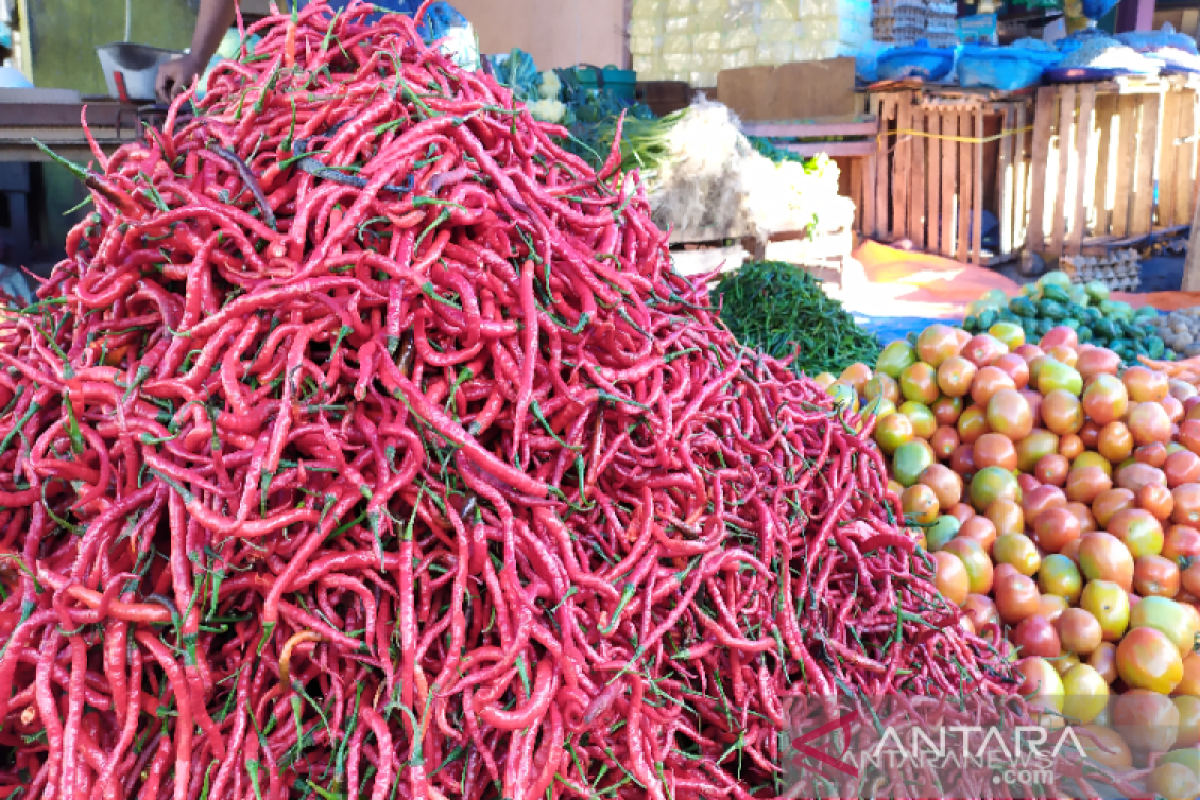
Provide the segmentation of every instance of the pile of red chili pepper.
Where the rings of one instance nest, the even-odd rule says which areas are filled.
[[[215,70],[193,118],[176,101],[164,127],[81,170],[94,206],[34,304],[0,327],[0,794],[62,798],[463,798],[775,796],[789,698],[820,694],[1008,694],[1005,661],[940,600],[888,493],[884,465],[860,420],[837,413],[819,386],[736,344],[699,287],[676,275],[636,175],[619,173],[616,147],[599,174],[555,144],[567,131],[533,121],[491,77],[459,69],[400,15],[367,26],[367,4],[337,14],[317,3],[253,25],[261,44]]]

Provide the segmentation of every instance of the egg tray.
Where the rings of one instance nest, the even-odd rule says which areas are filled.
[[[1064,256],[1060,261],[1060,269],[1075,283],[1084,284],[1092,282],[1099,282],[1105,285],[1112,291],[1134,291],[1140,286],[1139,254],[1135,249],[1113,250],[1105,257],[1073,256]]]

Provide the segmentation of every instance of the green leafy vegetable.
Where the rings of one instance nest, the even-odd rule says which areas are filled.
[[[874,335],[857,327],[851,315],[843,309],[841,303],[825,294],[820,282],[796,266],[785,262],[752,262],[744,263],[739,270],[724,277],[712,293],[713,304],[721,304],[721,318],[742,344],[755,348],[777,358],[787,358],[799,344],[800,352],[791,365],[793,371],[813,376],[825,371],[836,374],[855,361],[874,364],[880,349],[879,341]]]

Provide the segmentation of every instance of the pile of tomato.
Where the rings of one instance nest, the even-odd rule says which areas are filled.
[[[819,376],[831,394],[858,411],[875,414],[875,441],[890,459],[893,489],[936,564],[939,589],[948,600],[964,608],[966,624],[981,632],[996,630],[1027,682],[1018,689],[1073,724],[1093,726],[1099,740],[1111,745],[1099,757],[1115,766],[1162,762],[1154,776],[1167,796],[1178,796],[1169,785],[1183,761],[1191,768],[1182,774],[1194,788],[1200,769],[1200,610],[1200,399],[1194,386],[1143,366],[1125,368],[1114,351],[1080,343],[1071,327],[1052,328],[1037,344],[1028,343],[1020,326],[1001,324],[978,336],[943,325],[929,327],[913,342],[895,342],[883,350],[874,368],[856,363],[838,376]],[[1163,751],[1186,750],[1162,761]]]

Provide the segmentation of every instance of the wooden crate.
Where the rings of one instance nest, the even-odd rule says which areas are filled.
[[[853,181],[858,226],[864,236],[884,242],[909,241],[915,249],[975,264],[994,264],[1014,258],[1024,239],[1027,177],[1025,128],[1033,113],[1026,95],[991,91],[916,89],[905,87],[867,94],[868,111],[878,117],[879,130],[873,154],[864,160]],[[995,215],[1000,225],[1000,245],[995,252],[985,252],[982,243],[982,214],[985,207]],[[994,181],[995,191],[985,193],[985,184]],[[995,129],[1000,132],[989,136],[986,131]]]
[[[811,157],[822,154],[832,157],[867,157],[874,151],[874,138],[879,127],[875,116],[856,116],[819,118],[810,120],[745,122],[740,126],[745,135],[775,139],[780,148],[805,157]]]
[[[1029,250],[1053,258],[1082,254],[1093,243],[1134,239],[1191,222],[1196,199],[1198,94],[1196,81],[1175,76],[1044,87],[1038,90],[1034,118],[1033,157],[1027,242]]]

